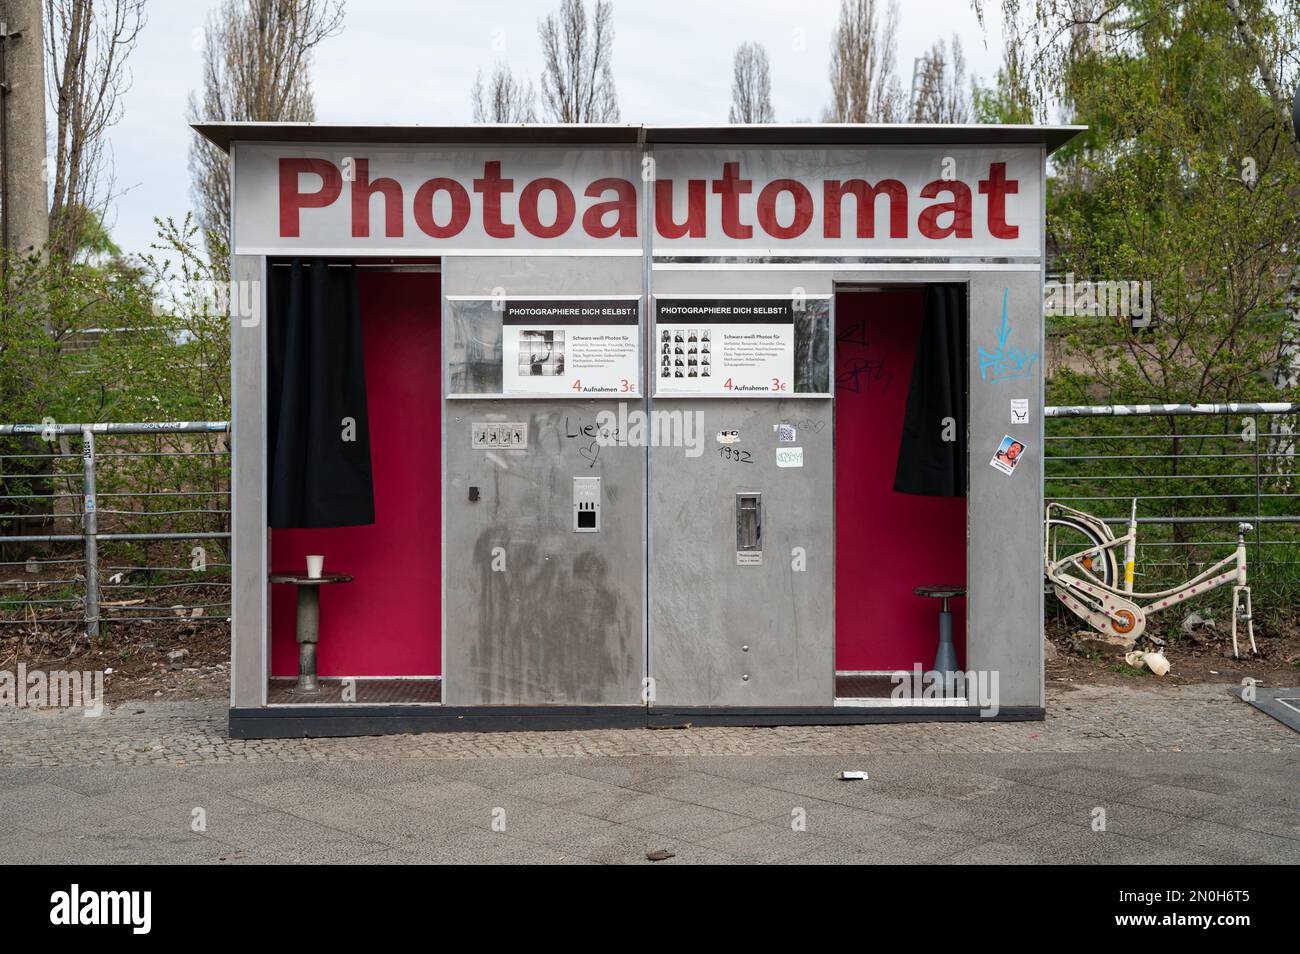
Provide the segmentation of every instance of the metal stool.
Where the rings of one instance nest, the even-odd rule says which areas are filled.
[[[966,591],[964,585],[926,585],[914,587],[914,594],[922,597],[943,599],[939,619],[939,644],[932,670],[943,674],[946,694],[954,690],[954,676],[958,669],[958,662],[952,636],[952,614],[949,607],[949,599],[956,597],[964,597]]]

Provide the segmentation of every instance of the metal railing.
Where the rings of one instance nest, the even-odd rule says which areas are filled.
[[[229,560],[207,560],[204,548],[184,545],[208,539],[229,550],[229,424],[223,422],[198,422],[0,425],[0,625],[82,626],[87,636],[99,636],[102,622],[229,622]],[[1140,548],[1156,556],[1139,561],[1148,575],[1176,574],[1217,559],[1234,540],[1236,522],[1254,523],[1252,568],[1279,571],[1300,595],[1300,529],[1300,475],[1297,471],[1297,426],[1300,403],[1046,407],[1045,497],[1091,512],[1117,526],[1126,523],[1130,498],[1139,497]],[[196,598],[192,603],[166,604],[157,599],[176,589]]]
[[[102,622],[146,622],[229,623],[229,560],[209,560],[206,546],[185,547],[192,541],[217,541],[229,546],[229,422],[184,422],[67,424],[47,423],[0,425],[0,571],[0,625],[62,628],[81,626],[88,637],[99,636]],[[196,603],[163,604],[156,601],[170,590],[200,599]]]
[[[1297,458],[1297,421],[1300,403],[1229,403],[1070,406],[1046,407],[1044,498],[1084,510],[1120,527],[1127,523],[1131,498],[1138,498],[1139,549],[1149,555],[1139,558],[1139,569],[1156,580],[1172,579],[1223,557],[1224,548],[1235,544],[1237,523],[1248,522],[1255,526],[1250,539],[1252,570],[1279,581],[1289,592],[1300,596],[1300,531],[1300,462]]]

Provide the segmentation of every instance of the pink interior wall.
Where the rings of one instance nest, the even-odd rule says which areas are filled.
[[[271,566],[277,571],[304,571],[306,553],[324,553],[326,571],[352,574],[353,583],[322,586],[318,670],[321,676],[424,676],[441,674],[441,527],[439,275],[420,273],[390,273],[361,270],[359,278],[376,517],[374,525],[332,529],[271,531]],[[286,584],[272,586],[272,675],[296,676],[298,647],[295,638],[295,588]]]
[[[836,478],[836,670],[908,670],[917,662],[929,669],[937,652],[939,601],[913,595],[916,585],[966,583],[966,499],[923,497],[894,492],[893,483],[915,348],[922,317],[923,291],[907,291],[839,294],[836,299],[836,338],[835,443]],[[963,666],[965,658],[965,600],[953,600],[955,644]]]

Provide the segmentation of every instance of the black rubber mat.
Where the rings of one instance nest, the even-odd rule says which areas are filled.
[[[1233,688],[1231,692],[1251,705],[1295,731],[1300,732],[1300,688],[1268,688],[1255,686],[1252,699],[1245,697],[1243,688]]]

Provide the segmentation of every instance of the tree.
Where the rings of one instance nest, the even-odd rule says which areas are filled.
[[[891,1],[883,20],[878,17],[878,0],[842,0],[840,18],[832,40],[830,72],[832,103],[822,116],[826,122],[896,122],[902,119],[906,110],[905,96],[895,70],[897,42],[898,10],[896,2]]]
[[[1282,15],[1270,30],[1274,43],[1265,45],[1252,21],[1253,10],[1247,10],[1239,0],[1225,0],[1232,17],[1235,30],[1239,38],[1249,51],[1261,80],[1278,114],[1280,123],[1290,131],[1292,142],[1300,146],[1300,130],[1296,130],[1291,113],[1294,101],[1286,92],[1287,82],[1278,66],[1290,59],[1294,61],[1300,25],[1300,0],[1288,0],[1283,6]],[[1293,69],[1291,77],[1291,84],[1296,83],[1297,75]]]
[[[1019,52],[1014,44],[1005,44],[1003,62],[998,70],[992,87],[984,87],[976,81],[972,93],[972,109],[976,122],[990,124],[1028,124],[1033,122],[1033,108],[1025,87],[1025,79],[1019,59]]]
[[[494,68],[488,84],[484,83],[482,71],[478,72],[472,91],[474,121],[478,123],[536,123],[535,94],[531,81],[525,86],[523,82],[515,79],[507,66],[498,63]]]
[[[551,121],[565,123],[595,123],[618,122],[619,114],[616,90],[612,74],[612,45],[614,34],[611,3],[607,0],[596,0],[593,17],[589,23],[583,0],[562,0],[560,10],[539,21],[539,35],[543,45],[544,69],[541,80],[543,98],[547,116]]]
[[[771,102],[770,68],[765,48],[759,43],[743,43],[735,52],[733,68],[732,101],[728,121],[732,123],[767,123],[776,122]]]
[[[1049,208],[1050,237],[1058,253],[1057,269],[1092,277],[1151,281],[1157,305],[1152,327],[1134,330],[1126,320],[1073,319],[1061,323],[1080,375],[1065,375],[1050,384],[1058,394],[1115,401],[1202,402],[1282,398],[1274,375],[1284,348],[1286,307],[1300,235],[1300,165],[1269,97],[1253,80],[1255,60],[1235,34],[1231,14],[1219,0],[1192,0],[1175,6],[1158,0],[1125,0],[1110,7],[1105,40],[1078,44],[1060,73],[1060,99],[1090,131],[1059,153]]]
[[[316,118],[309,71],[313,50],[324,40],[341,31],[344,18],[343,0],[225,0],[209,17],[204,34],[202,99],[190,96],[188,114],[190,121],[311,121]],[[230,222],[230,189],[227,157],[220,149],[196,134],[191,145],[189,164],[200,226],[225,235]]]
[[[70,261],[76,256],[78,240],[85,234],[84,217],[102,213],[112,193],[112,166],[105,151],[107,130],[121,117],[121,98],[131,84],[125,63],[145,23],[144,0],[45,0],[45,42],[49,97],[55,121],[49,214],[49,248],[57,260]]]
[[[964,57],[959,37],[954,34],[950,48],[942,39],[936,41],[929,52],[918,60],[915,70],[911,121],[919,123],[970,123],[973,115]]]
[[[3,223],[0,253],[0,291],[4,290],[4,279],[11,251],[20,256],[45,255],[49,225],[48,185],[46,173],[46,99],[44,77],[43,0],[0,0],[0,21],[7,25],[9,35],[2,41],[4,49],[4,154],[0,156],[0,182],[3,188]]]

